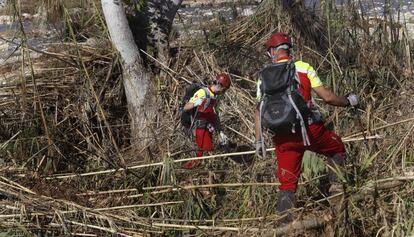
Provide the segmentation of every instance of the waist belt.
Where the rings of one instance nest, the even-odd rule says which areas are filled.
[[[198,120],[194,121],[194,128],[207,128],[207,124],[208,124],[206,120],[196,119]]]
[[[209,123],[205,120],[202,120],[198,119],[194,121],[194,128],[207,128],[207,127]]]
[[[211,123],[207,122],[209,121],[198,119],[200,120],[196,120],[195,119],[194,124],[193,128],[195,129],[197,128],[208,129],[212,134],[215,130],[215,125]]]

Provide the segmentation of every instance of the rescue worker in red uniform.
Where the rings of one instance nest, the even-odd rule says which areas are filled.
[[[216,77],[213,83],[206,88],[200,88],[183,108],[186,111],[197,108],[194,118],[193,125],[196,143],[198,147],[197,157],[203,156],[203,153],[209,151],[213,150],[214,146],[212,137],[215,131],[219,131],[219,140],[221,144],[227,143],[228,139],[226,135],[222,131],[219,118],[216,111],[220,98],[231,85],[231,80],[228,74],[224,73],[219,73]],[[193,161],[189,161],[184,164],[184,168],[191,169],[200,164],[202,160],[195,160]]]
[[[273,141],[276,150],[277,170],[276,174],[281,185],[279,189],[277,204],[277,210],[279,214],[284,214],[295,205],[295,193],[297,189],[297,185],[300,174],[303,154],[307,150],[327,156],[330,167],[340,168],[344,165],[345,155],[345,149],[340,137],[332,131],[327,129],[323,123],[319,112],[316,107],[312,105],[311,91],[313,90],[324,102],[331,105],[343,107],[350,106],[355,106],[359,103],[357,96],[352,94],[346,97],[337,95],[323,85],[312,66],[305,62],[301,61],[294,62],[297,76],[300,82],[299,92],[310,107],[312,112],[313,122],[307,126],[308,134],[310,145],[304,144],[302,135],[295,133],[287,135],[283,135],[274,134]],[[291,60],[290,51],[292,44],[288,34],[278,32],[271,35],[265,45],[272,62],[275,63]],[[256,152],[259,157],[264,149],[264,142],[261,135],[260,113],[258,107],[255,114],[256,148]],[[337,191],[341,186],[334,170],[330,169],[328,173],[330,184],[331,182],[330,192]],[[261,81],[259,79],[257,90],[257,98],[259,102],[262,98],[263,94],[260,88]]]

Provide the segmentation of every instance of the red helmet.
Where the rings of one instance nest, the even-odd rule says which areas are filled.
[[[231,84],[231,80],[228,74],[224,73],[219,73],[216,77],[216,81],[222,85],[226,90],[230,87]]]
[[[285,33],[279,32],[275,32],[277,33],[272,33],[270,37],[265,44],[266,49],[268,50],[273,47],[277,47],[283,44],[287,44],[290,47],[292,47],[292,44],[289,36]]]

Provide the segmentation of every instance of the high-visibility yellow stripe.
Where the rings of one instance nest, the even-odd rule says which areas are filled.
[[[313,88],[323,86],[323,84],[313,67],[307,63],[306,63],[302,61],[296,61],[295,64],[296,69],[299,73],[303,73],[307,74],[307,75],[310,80],[312,89]]]
[[[193,103],[199,98],[205,98],[206,96],[205,90],[202,88],[198,90],[189,101],[189,102]],[[213,91],[212,93],[208,88],[207,90],[209,91],[210,97],[213,97],[214,95]]]

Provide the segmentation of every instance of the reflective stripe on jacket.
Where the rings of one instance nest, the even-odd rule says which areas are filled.
[[[218,118],[217,117],[216,108],[219,98],[218,94],[217,96],[212,92],[210,87],[208,87],[207,90],[210,94],[208,98],[207,98],[205,89],[200,89],[195,93],[193,97],[190,98],[189,102],[194,103],[197,99],[201,98],[205,99],[203,103],[199,106],[198,105],[196,116],[196,120],[203,120],[215,126],[217,125]]]

